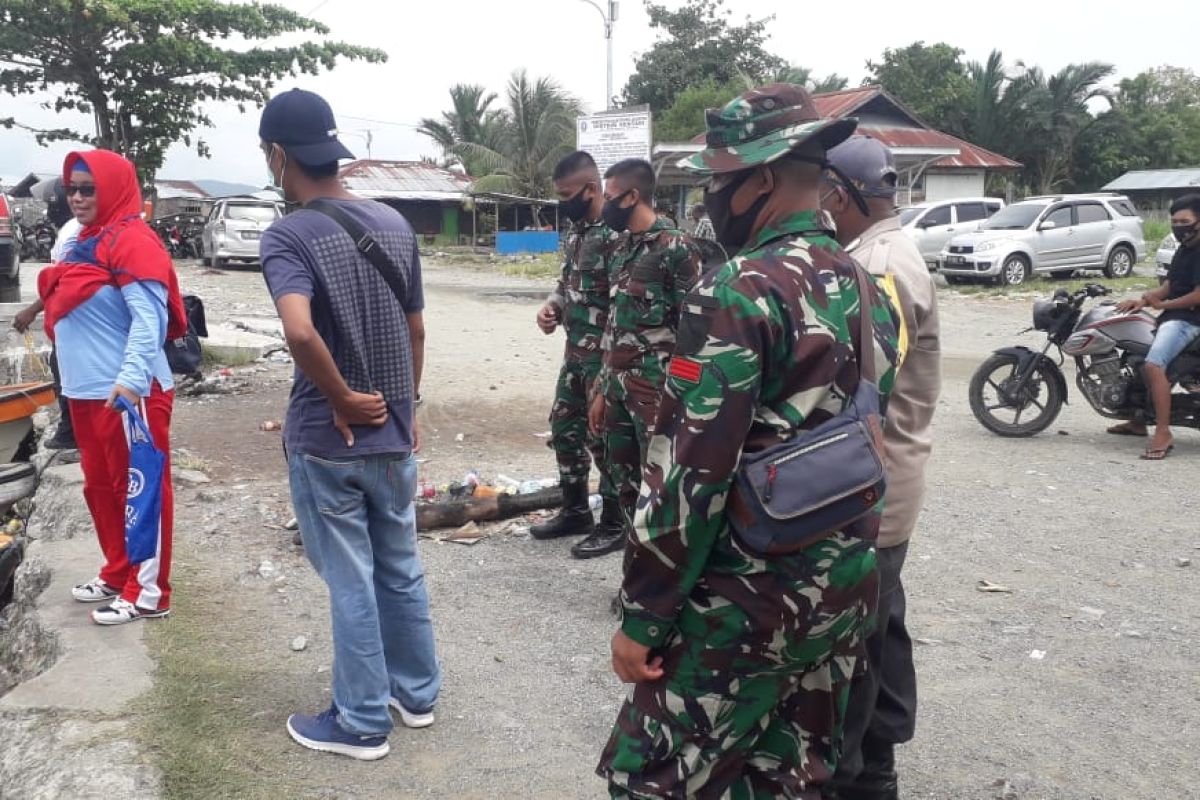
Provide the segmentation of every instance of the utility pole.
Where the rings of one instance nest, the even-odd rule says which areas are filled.
[[[595,8],[603,19],[607,50],[606,109],[612,109],[614,93],[613,86],[613,27],[618,18],[619,6],[618,0],[607,0],[607,13],[595,0],[580,0]]]

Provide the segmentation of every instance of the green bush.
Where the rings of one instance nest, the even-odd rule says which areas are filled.
[[[1170,221],[1151,219],[1147,219],[1144,223],[1144,237],[1149,257],[1152,259],[1154,251],[1156,251],[1165,237],[1170,233]]]

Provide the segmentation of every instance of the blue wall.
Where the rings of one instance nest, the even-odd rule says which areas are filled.
[[[496,234],[496,251],[500,254],[537,253],[552,253],[559,250],[559,236],[557,232],[551,231],[521,231],[507,232],[501,231]]]

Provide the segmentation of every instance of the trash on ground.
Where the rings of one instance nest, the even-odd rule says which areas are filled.
[[[1036,649],[1031,651],[1029,657],[1034,660],[1043,660],[1046,655],[1046,651]]]
[[[979,580],[976,586],[977,591],[988,593],[1012,593],[1012,589],[1006,586],[986,580]]]
[[[268,432],[282,430],[282,422],[275,420],[268,420],[262,422],[260,425],[260,430]]]
[[[290,646],[293,651],[298,652],[305,650],[307,646],[308,642],[307,638],[301,634],[293,639]]]

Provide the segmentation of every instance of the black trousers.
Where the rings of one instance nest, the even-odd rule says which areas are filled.
[[[906,599],[901,579],[901,571],[908,549],[908,542],[895,547],[878,549],[877,554],[880,577],[880,591],[876,628],[866,641],[868,668],[852,685],[846,717],[845,737],[836,775],[837,783],[853,783],[858,776],[867,779],[895,771],[892,755],[894,745],[909,741],[914,736],[917,699],[916,675],[912,655],[912,644],[905,626]]]

